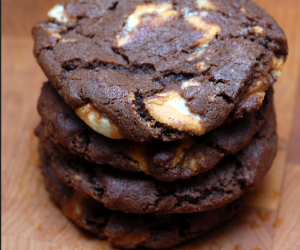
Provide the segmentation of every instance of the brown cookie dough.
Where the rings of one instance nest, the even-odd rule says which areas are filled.
[[[152,177],[139,173],[125,172],[111,167],[107,165],[99,165],[90,163],[82,158],[67,152],[62,152],[46,137],[42,131],[37,131],[40,138],[40,150],[47,152],[51,166],[56,174],[63,182],[72,187],[83,195],[88,196],[104,204],[104,206],[112,210],[121,210],[127,213],[189,213],[206,211],[220,207],[225,205],[240,197],[244,192],[254,187],[263,177],[271,165],[276,153],[277,139],[275,128],[275,117],[273,113],[264,126],[254,137],[249,145],[241,151],[234,155],[227,156],[221,161],[211,170],[185,180],[180,180],[170,183],[158,181]]]
[[[112,246],[130,249],[138,247],[144,247],[156,249],[168,248],[177,245],[186,240],[196,237],[230,219],[241,209],[241,200],[237,200],[223,207],[200,213],[184,214],[166,215],[146,214],[142,215],[111,211],[103,206],[100,202],[84,197],[72,188],[62,183],[54,173],[51,167],[51,162],[49,157],[45,153],[42,157],[42,163],[40,167],[44,176],[47,188],[54,202],[60,206],[65,215],[75,222],[76,225],[89,231],[95,234],[101,239],[108,239]]]
[[[48,14],[48,20],[35,25],[32,32],[35,43],[34,50],[35,57],[52,84],[63,98],[89,126],[102,135],[115,139],[125,138],[137,141],[147,141],[155,138],[166,141],[181,139],[190,135],[202,135],[222,125],[231,113],[233,118],[239,118],[246,112],[252,112],[259,109],[265,96],[265,90],[272,86],[280,72],[287,55],[287,43],[284,33],[273,19],[253,2],[244,0],[191,0],[181,1],[159,0],[152,1],[116,0],[76,0],[72,2],[63,2],[55,6]]]
[[[95,132],[88,127],[63,100],[57,93],[50,83],[45,83],[38,103],[38,111],[42,118],[42,121],[40,130],[44,130],[51,141],[61,148],[83,157],[88,161],[100,164],[107,164],[120,169],[137,172],[141,171],[152,176],[161,181],[174,181],[181,178],[185,179],[203,172],[207,171],[212,168],[225,156],[229,154],[234,154],[249,144],[252,138],[264,124],[269,115],[273,111],[273,106],[272,102],[273,94],[272,88],[268,90],[262,108],[253,113],[245,114],[244,118],[231,122],[228,121],[219,128],[199,137],[190,137],[172,142],[163,142],[159,140],[153,140],[150,142],[136,142],[128,140],[114,140],[103,136]]]

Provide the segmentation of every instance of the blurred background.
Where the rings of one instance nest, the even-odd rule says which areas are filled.
[[[33,43],[31,36],[31,27],[38,21],[45,19],[48,10],[58,2],[57,0],[2,0],[2,43],[1,47],[2,93],[1,107],[2,115],[2,157],[1,161],[2,195],[2,249],[15,249],[19,250],[38,249],[110,249],[107,242],[98,240],[94,237],[78,229],[60,213],[59,209],[50,202],[47,194],[44,189],[38,168],[37,141],[33,134],[33,129],[40,121],[36,109],[36,103],[42,84],[46,78],[35,61],[32,53]],[[177,249],[223,250],[227,249],[242,250],[300,250],[300,112],[300,0],[255,0],[259,5],[272,15],[286,33],[289,45],[289,55],[281,76],[275,86],[275,102],[277,117],[279,143],[277,155],[271,170],[258,188],[247,195],[246,201],[247,205],[242,215],[236,220],[206,235],[181,246]]]

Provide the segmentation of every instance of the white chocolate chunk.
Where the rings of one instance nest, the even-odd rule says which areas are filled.
[[[48,25],[43,25],[43,27],[46,27],[47,31],[47,33],[51,35],[52,36],[53,36],[58,40],[62,39],[61,38],[61,35],[59,34],[60,30],[59,26],[57,24],[49,22],[49,23],[46,24]]]
[[[203,17],[202,18],[207,16],[208,14],[208,12],[206,11],[201,11],[199,15],[199,17]]]
[[[196,68],[201,71],[205,71],[211,66],[208,65],[204,62],[200,62],[196,64]]]
[[[130,29],[132,29],[136,27],[137,25],[143,21],[143,19],[141,19],[141,16],[145,14],[156,14],[159,16],[163,16],[163,13],[169,10],[172,10],[172,5],[170,4],[166,4],[158,5],[151,4],[147,5],[138,5],[134,13],[128,17],[126,27]]]
[[[76,43],[77,41],[77,39],[62,39],[61,42],[66,43]]]
[[[197,5],[199,9],[203,9],[214,10],[216,9],[213,3],[212,3],[208,0],[196,0]]]
[[[270,86],[269,78],[265,76],[258,79],[251,85],[247,91],[246,95],[249,96],[253,94],[260,93],[264,93]],[[271,70],[270,68],[269,73],[274,73],[277,77],[281,74],[281,70],[283,66],[284,62],[282,58],[279,58],[279,59],[274,56],[273,58]]]
[[[259,92],[247,93],[243,96],[241,103],[243,105],[240,107],[246,107],[248,105],[247,103],[249,100],[252,104],[254,100],[258,105],[260,107],[261,107],[266,94],[264,91],[257,91]],[[229,117],[226,121],[226,124],[231,124],[232,122],[232,121]]]
[[[59,33],[60,30],[59,25],[58,25],[54,23],[49,22],[48,24],[47,22],[47,30],[50,32],[55,33]]]
[[[191,138],[192,137],[187,137],[187,138],[180,140],[180,144],[177,148],[176,152],[171,164],[167,167],[169,168],[173,168],[176,167],[176,166],[182,159],[185,154],[185,150],[190,148],[191,147],[193,142]]]
[[[121,34],[117,36],[117,41],[119,48],[128,42],[129,42],[132,37],[136,27],[144,22],[150,22],[151,24],[152,25],[157,26],[168,20],[170,18],[177,16],[178,14],[177,12],[173,10],[173,7],[171,3],[167,3],[165,4],[157,5],[153,4],[141,5],[137,6],[133,14],[130,15],[127,19],[126,25],[125,26]]]
[[[208,43],[219,33],[221,29],[218,25],[214,24],[210,24],[204,21],[202,18],[207,15],[207,11],[203,11],[199,14],[200,13],[192,13],[187,11],[189,10],[185,10],[185,15],[184,13],[185,18],[189,24],[193,25],[197,30],[205,32],[202,38],[198,41],[196,45],[196,49],[187,59],[187,61],[191,61],[199,57],[203,54],[205,48],[208,47]],[[201,64],[196,65],[197,68],[202,71],[206,70],[209,66],[205,65],[204,66],[204,62],[199,63]]]
[[[278,78],[281,74],[281,71],[273,71]]]
[[[260,93],[264,93],[270,86],[270,82],[268,77],[267,76],[263,76],[255,81],[254,84],[251,85],[247,91],[246,95],[249,96],[253,94]],[[281,74],[281,70],[283,66],[284,62],[285,61],[281,58],[277,58],[274,56],[273,55],[272,64],[272,65],[269,71],[269,73],[275,73],[276,76],[278,76]]]
[[[201,11],[200,13],[198,12],[190,12],[190,9],[186,7],[184,8],[182,8],[181,11],[182,12],[184,17],[186,18],[190,16],[194,16],[205,17],[209,14],[208,13],[207,11]]]
[[[263,76],[255,81],[248,89],[243,99],[246,100],[255,98],[256,100],[260,107],[265,97],[265,92],[270,86],[270,81],[268,76]],[[277,77],[281,74],[281,70],[285,61],[281,58],[277,58],[273,55],[272,65],[270,69],[269,70],[269,74],[270,74],[274,73]]]
[[[216,96],[210,96],[209,99],[210,101],[214,101],[216,98]]]
[[[202,18],[208,15],[208,11],[194,12],[190,12],[189,8],[184,8],[180,11],[182,12],[185,19],[198,30],[204,32],[204,34],[201,40],[196,44],[196,48],[194,52],[190,54],[190,55],[187,59],[187,61],[191,61],[199,57],[203,54],[205,48],[208,47],[208,43],[215,37],[220,30],[220,27],[217,25],[206,23]]]
[[[66,12],[64,10],[64,6],[57,4],[59,5],[55,5],[48,13],[48,17],[49,17],[59,22],[66,23],[70,20],[69,19],[67,16]]]
[[[281,71],[279,70],[275,71],[273,71],[277,77],[281,76]]]
[[[180,131],[187,131],[191,132],[196,135],[201,135],[205,133],[205,130],[202,126],[201,121],[201,117],[196,114],[191,112],[186,104],[187,100],[180,96],[178,92],[172,91],[173,92],[160,93],[155,95],[155,97],[149,98],[144,101],[146,109],[148,110],[150,115],[157,121]]]
[[[200,47],[210,42],[220,31],[220,26],[219,26],[215,24],[210,24],[204,21],[201,17],[195,15],[193,16],[187,16],[186,18],[187,22],[194,26],[196,29],[204,32],[203,38],[199,40],[196,46],[199,47]]]
[[[187,61],[191,61],[195,59],[196,58],[200,57],[203,53],[204,52],[206,47],[208,47],[208,44],[206,44],[202,46],[197,48],[196,49],[187,60]]]
[[[246,12],[246,10],[243,6],[240,10],[241,12],[245,14]]]
[[[147,174],[151,174],[148,167],[147,154],[147,149],[149,145],[145,142],[139,143],[136,142],[136,143],[129,144],[127,148],[126,149],[127,154],[129,154],[132,159],[136,162],[136,167],[141,171],[142,171]]]
[[[108,118],[104,116],[90,103],[87,104],[75,110],[75,111],[78,116],[90,127],[97,132],[103,135],[112,139],[121,139],[123,138],[119,131],[118,127],[111,122]]]
[[[181,89],[185,89],[189,87],[198,86],[196,87],[200,86],[200,83],[195,81],[196,80],[190,80],[182,82]]]
[[[252,27],[257,34],[263,34],[264,30],[263,27],[259,26],[255,26],[253,27]]]

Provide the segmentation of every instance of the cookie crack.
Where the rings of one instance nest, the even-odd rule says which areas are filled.
[[[232,97],[229,96],[224,92],[221,93],[216,95],[216,96],[221,97],[229,106],[229,104],[233,104],[234,103],[234,99],[233,101]]]
[[[112,6],[109,7],[108,10],[115,11],[117,7],[117,5],[120,3],[118,1],[114,3],[113,2]]]
[[[122,57],[125,62],[126,60],[127,65],[130,65],[131,64],[128,57],[123,53],[119,52],[121,51],[115,48],[111,48],[112,51],[117,55]]]
[[[162,75],[158,77],[152,79],[152,81],[158,83],[165,88],[173,84],[177,84],[184,81],[187,81],[196,77],[197,75],[198,74],[190,73],[185,73],[181,72],[179,73],[169,72],[165,72],[167,73],[162,73]]]

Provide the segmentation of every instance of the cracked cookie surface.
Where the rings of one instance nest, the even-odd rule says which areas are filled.
[[[121,212],[112,211],[106,208],[99,202],[83,196],[72,188],[62,183],[52,170],[48,155],[41,152],[40,156],[42,161],[40,165],[45,181],[47,190],[48,190],[53,201],[59,205],[66,216],[75,222],[76,225],[89,231],[95,234],[101,239],[107,239],[112,246],[126,248],[130,249],[138,247],[142,247],[158,249],[173,247],[188,239],[190,239],[202,234],[211,229],[232,218],[241,208],[241,199],[220,208],[200,213],[168,215],[146,214],[142,215],[136,214],[128,214]]]
[[[267,89],[273,85],[279,74],[287,55],[287,44],[285,36],[280,28],[271,17],[251,1],[236,0],[138,1],[123,1],[109,0],[103,1],[77,0],[72,2],[63,2],[55,6],[48,14],[48,20],[35,25],[32,32],[35,42],[34,53],[38,62],[50,81],[68,105],[72,107],[80,118],[96,132],[113,139],[124,138],[137,141],[148,141],[154,138],[165,141],[177,140],[192,135],[202,135],[222,125],[231,113],[233,119],[242,117],[244,113],[253,112],[261,107]]]
[[[274,112],[263,127],[253,138],[250,144],[235,155],[227,156],[222,160],[212,169],[208,171],[197,175],[185,180],[179,180],[170,183],[159,181],[150,176],[139,173],[124,172],[107,165],[99,165],[90,163],[80,157],[58,149],[45,135],[42,131],[36,131],[40,139],[40,150],[45,151],[49,158],[49,161],[55,173],[63,182],[77,190],[82,195],[90,197],[104,204],[104,206],[112,210],[121,210],[127,213],[189,213],[205,211],[223,206],[237,199],[246,191],[254,187],[263,177],[271,165],[276,153],[277,141],[275,119]]]
[[[42,118],[39,130],[44,131],[49,139],[60,148],[85,158],[87,161],[100,164],[106,164],[126,171],[143,172],[154,177],[159,180],[168,182],[187,178],[209,170],[228,154],[234,154],[249,144],[252,138],[264,124],[273,110],[273,90],[269,89],[263,105],[259,110],[252,113],[245,114],[243,118],[233,121],[228,121],[220,127],[200,137],[195,136],[171,142],[163,142],[159,140],[153,140],[150,142],[138,142],[127,140],[114,140],[101,135],[90,129],[82,120],[78,118],[73,109],[66,105],[61,97],[57,93],[50,83],[45,83],[42,89],[38,104],[38,111]]]

